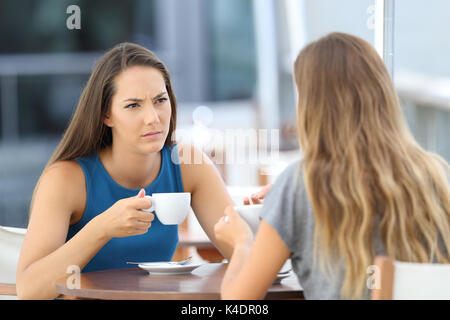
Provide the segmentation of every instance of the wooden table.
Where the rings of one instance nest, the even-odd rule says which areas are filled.
[[[67,298],[108,299],[126,300],[130,299],[137,300],[143,299],[166,300],[220,300],[220,287],[227,264],[217,263],[203,264],[189,274],[177,275],[151,275],[146,271],[139,268],[127,268],[114,270],[80,273],[80,289],[72,289],[67,286],[66,278],[58,280],[56,286],[58,292]],[[291,276],[282,280],[280,284],[273,284],[267,294],[265,299],[303,299],[303,290],[298,283],[295,274]]]
[[[189,248],[194,248],[197,253],[204,261],[211,262],[221,262],[225,259],[220,252],[216,248],[204,232],[203,230],[194,230],[187,228],[183,229],[180,229],[179,236],[179,244],[177,250],[173,256],[173,260],[175,261],[184,259],[191,255],[189,252]]]

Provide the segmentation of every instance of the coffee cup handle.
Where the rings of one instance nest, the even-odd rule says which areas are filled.
[[[154,198],[148,195],[145,196],[145,197],[151,200],[151,206],[150,208],[142,209],[142,210],[147,212],[151,212],[155,210],[154,202]]]

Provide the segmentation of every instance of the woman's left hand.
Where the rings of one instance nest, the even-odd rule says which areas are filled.
[[[249,226],[233,208],[233,206],[227,206],[224,212],[224,216],[215,224],[214,229],[215,234],[217,239],[221,241],[225,242],[234,248],[237,245],[241,244],[250,245],[253,241],[253,234]]]

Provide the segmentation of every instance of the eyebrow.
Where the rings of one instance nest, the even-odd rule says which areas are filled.
[[[129,98],[123,101],[125,102],[130,101],[134,102],[138,102],[143,101],[143,99],[135,98]],[[165,91],[160,93],[159,94],[152,98],[152,100],[158,99],[159,98],[167,94],[169,94]]]

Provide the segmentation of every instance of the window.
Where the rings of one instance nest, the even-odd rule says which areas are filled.
[[[12,0],[5,0],[0,3],[0,54],[28,53],[75,52],[88,52],[105,50],[123,41],[134,41],[151,48],[155,48],[155,30],[152,15],[154,11],[154,1],[128,0],[114,2],[103,0],[90,1],[86,0],[43,0],[39,1],[29,0],[16,1]],[[66,19],[70,16],[65,12],[70,5],[79,5],[81,13],[81,29],[76,31],[70,30],[66,27]]]
[[[209,37],[211,44],[210,49],[211,69],[210,73],[211,77],[211,91],[210,100],[215,101],[219,101],[241,99],[249,99],[253,97],[256,83],[255,48],[254,38],[252,0],[215,0],[209,2],[210,9],[209,22],[211,29]]]
[[[273,101],[267,105],[265,114],[278,114],[277,123],[270,123],[274,117],[266,120],[266,127],[272,127],[277,126],[280,130],[280,143],[281,149],[290,149],[297,148],[295,96],[292,74],[293,63],[300,50],[309,43],[331,32],[343,32],[352,34],[360,37],[374,45],[375,39],[375,17],[376,11],[375,0],[342,0],[338,1],[322,0],[303,0],[297,1],[286,0],[278,2],[276,18],[278,31],[278,42],[271,46],[279,47],[276,53],[279,65],[278,71],[279,83],[278,88],[268,86],[262,89],[265,92],[271,92],[271,97],[260,97],[262,104],[264,100]],[[262,52],[265,48],[259,47],[258,53]],[[261,64],[260,69],[264,70],[265,66]],[[274,77],[273,72],[268,78]],[[261,29],[264,33],[264,25]],[[270,109],[270,105],[275,106]]]
[[[48,0],[38,1],[27,0],[21,1],[7,0],[0,3],[0,82],[1,89],[0,112],[0,137],[7,141],[11,139],[32,137],[36,135],[50,135],[59,136],[64,130],[77,104],[82,88],[86,82],[95,60],[106,50],[121,42],[132,41],[151,49],[157,47],[153,15],[155,11],[155,1],[130,0],[117,2],[111,5],[110,1],[102,0],[96,1]],[[70,15],[66,11],[71,4],[79,5],[81,13],[81,30],[69,30],[66,25],[66,20]]]
[[[320,0],[304,1],[305,33],[307,43],[325,35],[330,32],[342,32],[349,33],[362,38],[373,44],[374,38],[375,0],[342,0],[338,1]]]
[[[450,142],[448,138],[450,134],[450,62],[448,58],[450,54],[450,44],[447,33],[450,28],[450,21],[447,16],[450,11],[450,2],[446,0],[430,0],[425,3],[419,0],[396,0],[395,4],[394,29],[394,81],[400,96],[409,125],[418,142],[427,150],[438,153],[450,162]]]
[[[158,46],[154,17],[156,0],[139,0],[114,2],[103,0],[37,0],[2,0],[0,4],[0,174],[0,225],[26,227],[28,220],[28,209],[34,186],[43,168],[46,164],[76,107],[82,89],[86,82],[94,62],[102,52],[123,41],[133,41],[152,49]],[[70,16],[66,12],[68,6],[73,4],[78,5],[81,11],[81,30],[69,30],[66,25],[66,19]]]

